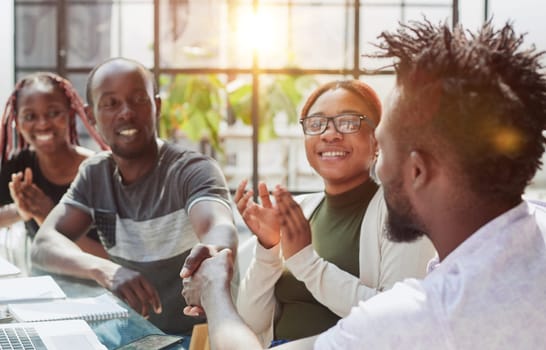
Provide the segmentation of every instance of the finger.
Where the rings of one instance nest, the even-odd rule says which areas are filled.
[[[22,172],[16,172],[18,173],[13,173],[11,177],[11,183],[13,184],[14,188],[16,191],[20,188],[23,175]]]
[[[197,316],[201,316],[205,314],[203,309],[201,307],[197,306],[185,306],[183,310],[184,314],[188,316],[192,316],[196,317]]]
[[[147,318],[149,314],[148,304],[148,300],[146,298],[144,290],[140,281],[137,279],[129,282],[126,286],[127,290],[126,295],[132,295],[134,300],[135,307],[134,308],[139,314]]]
[[[237,188],[234,196],[234,200],[236,203],[239,202],[239,201],[243,195],[248,182],[248,179],[243,179],[240,183]]]
[[[241,214],[246,210],[248,206],[254,204],[254,203],[252,199],[253,194],[253,190],[249,190],[243,195],[237,204],[237,208],[240,214]]]
[[[258,186],[258,191],[261,202],[264,208],[272,208],[272,204],[267,186],[264,182],[260,182]]]
[[[211,247],[202,244],[198,244],[193,248],[188,256],[185,261],[182,269],[180,273],[180,278],[185,278],[191,276],[199,267],[202,261],[212,256],[211,251]]]
[[[162,313],[162,307],[161,300],[157,291],[156,288],[145,279],[141,277],[140,282],[142,287],[145,293],[143,295],[139,295],[143,304],[150,303],[153,309],[156,314]]]
[[[32,184],[33,180],[33,176],[32,171],[31,169],[27,167],[24,171],[24,184],[28,185]]]
[[[136,296],[133,292],[132,289],[127,286],[122,288],[121,288],[115,293],[123,300],[134,310],[138,312],[139,308],[140,310],[140,305]],[[140,314],[144,316],[144,315],[145,314],[141,313]]]
[[[295,235],[297,230],[295,221],[296,221],[294,214],[297,210],[301,210],[297,204],[292,198],[289,192],[285,191],[278,187],[275,191],[275,197],[277,205],[278,211],[279,219],[283,233],[284,238],[288,238],[291,239]]]
[[[294,235],[302,233],[305,229],[304,223],[307,223],[307,220],[303,214],[301,208],[289,193],[284,193],[281,196],[281,200],[285,208],[285,212],[286,226],[290,233],[290,234]]]

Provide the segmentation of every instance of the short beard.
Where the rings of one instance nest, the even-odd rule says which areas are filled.
[[[412,242],[427,234],[422,230],[418,228],[412,217],[412,213],[411,208],[407,205],[403,205],[403,209],[399,211],[394,210],[387,202],[387,208],[388,212],[386,226],[388,239],[394,242]]]

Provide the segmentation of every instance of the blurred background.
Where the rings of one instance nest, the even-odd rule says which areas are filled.
[[[83,97],[87,75],[94,65],[110,57],[123,56],[139,60],[156,74],[163,99],[163,108],[159,131],[161,136],[212,156],[218,160],[232,189],[244,178],[249,178],[254,185],[261,179],[271,185],[282,183],[295,193],[322,189],[322,184],[305,159],[301,128],[297,122],[300,108],[311,89],[321,82],[355,77],[369,83],[384,101],[394,83],[392,71],[384,68],[391,62],[366,57],[375,52],[374,42],[380,32],[396,28],[399,23],[426,18],[433,22],[461,23],[469,29],[476,29],[488,18],[499,26],[511,20],[519,33],[526,33],[526,45],[534,44],[540,50],[546,50],[545,26],[540,16],[546,5],[540,0],[459,0],[377,0],[373,1],[335,0],[77,0],[1,0],[0,5],[0,36],[2,51],[0,58],[0,98],[4,104],[17,78],[35,71],[54,71],[70,79]],[[529,189],[529,196],[542,197],[546,182],[546,173],[540,170]],[[82,143],[86,143],[86,135],[82,134]]]

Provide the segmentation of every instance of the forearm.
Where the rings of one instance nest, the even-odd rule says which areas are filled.
[[[7,204],[0,207],[0,227],[6,227],[11,225],[21,220],[21,218],[18,213],[16,205],[13,203],[9,204]]]
[[[280,257],[280,246],[278,245],[270,249],[266,249],[257,243],[255,252],[255,256],[252,260],[241,283],[237,300],[237,310],[246,323],[251,327],[253,331],[264,337],[264,342],[269,342],[272,338],[272,328],[276,304],[274,293],[275,284],[282,274],[282,261]]]
[[[237,313],[232,301],[228,288],[207,288],[207,291],[203,293],[201,300],[204,308],[207,314],[209,333],[209,338],[212,349],[224,350],[233,349],[263,349],[257,337],[242,320]]]
[[[41,269],[55,273],[63,274],[85,279],[91,279],[103,284],[101,280],[104,266],[113,263],[104,259],[82,251],[77,244],[58,232],[44,233],[38,234],[33,242],[31,252],[32,262]]]
[[[335,264],[330,263],[322,258],[313,250],[312,246],[308,246],[286,261],[286,265],[296,278],[305,283],[306,287],[319,302],[341,317],[347,316],[353,306],[357,305],[359,301],[368,299],[379,292],[371,286],[364,285],[358,278],[347,272],[338,268]]]
[[[93,255],[107,259],[108,259],[108,255],[104,248],[100,243],[93,239],[87,236],[82,237],[76,241],[76,243],[84,252],[89,253]]]
[[[230,223],[225,223],[221,224],[217,224],[209,230],[207,234],[202,235],[200,239],[202,244],[210,245],[215,247],[220,250],[227,248],[231,250],[234,256],[236,255],[238,244],[238,240],[237,231],[234,225]]]

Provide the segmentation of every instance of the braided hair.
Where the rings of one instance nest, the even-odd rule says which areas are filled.
[[[52,85],[62,90],[66,96],[70,104],[70,109],[76,112],[92,138],[97,142],[101,149],[108,149],[108,147],[91,125],[84,110],[84,105],[82,100],[73,86],[69,81],[56,74],[48,72],[39,72],[27,76],[21,79],[15,86],[6,103],[1,120],[0,129],[0,165],[14,156],[24,149],[28,148],[28,144],[16,128],[17,108],[17,99],[21,90],[25,87],[40,82]],[[79,145],[78,137],[75,118],[73,114],[69,121],[69,143],[75,145]]]

